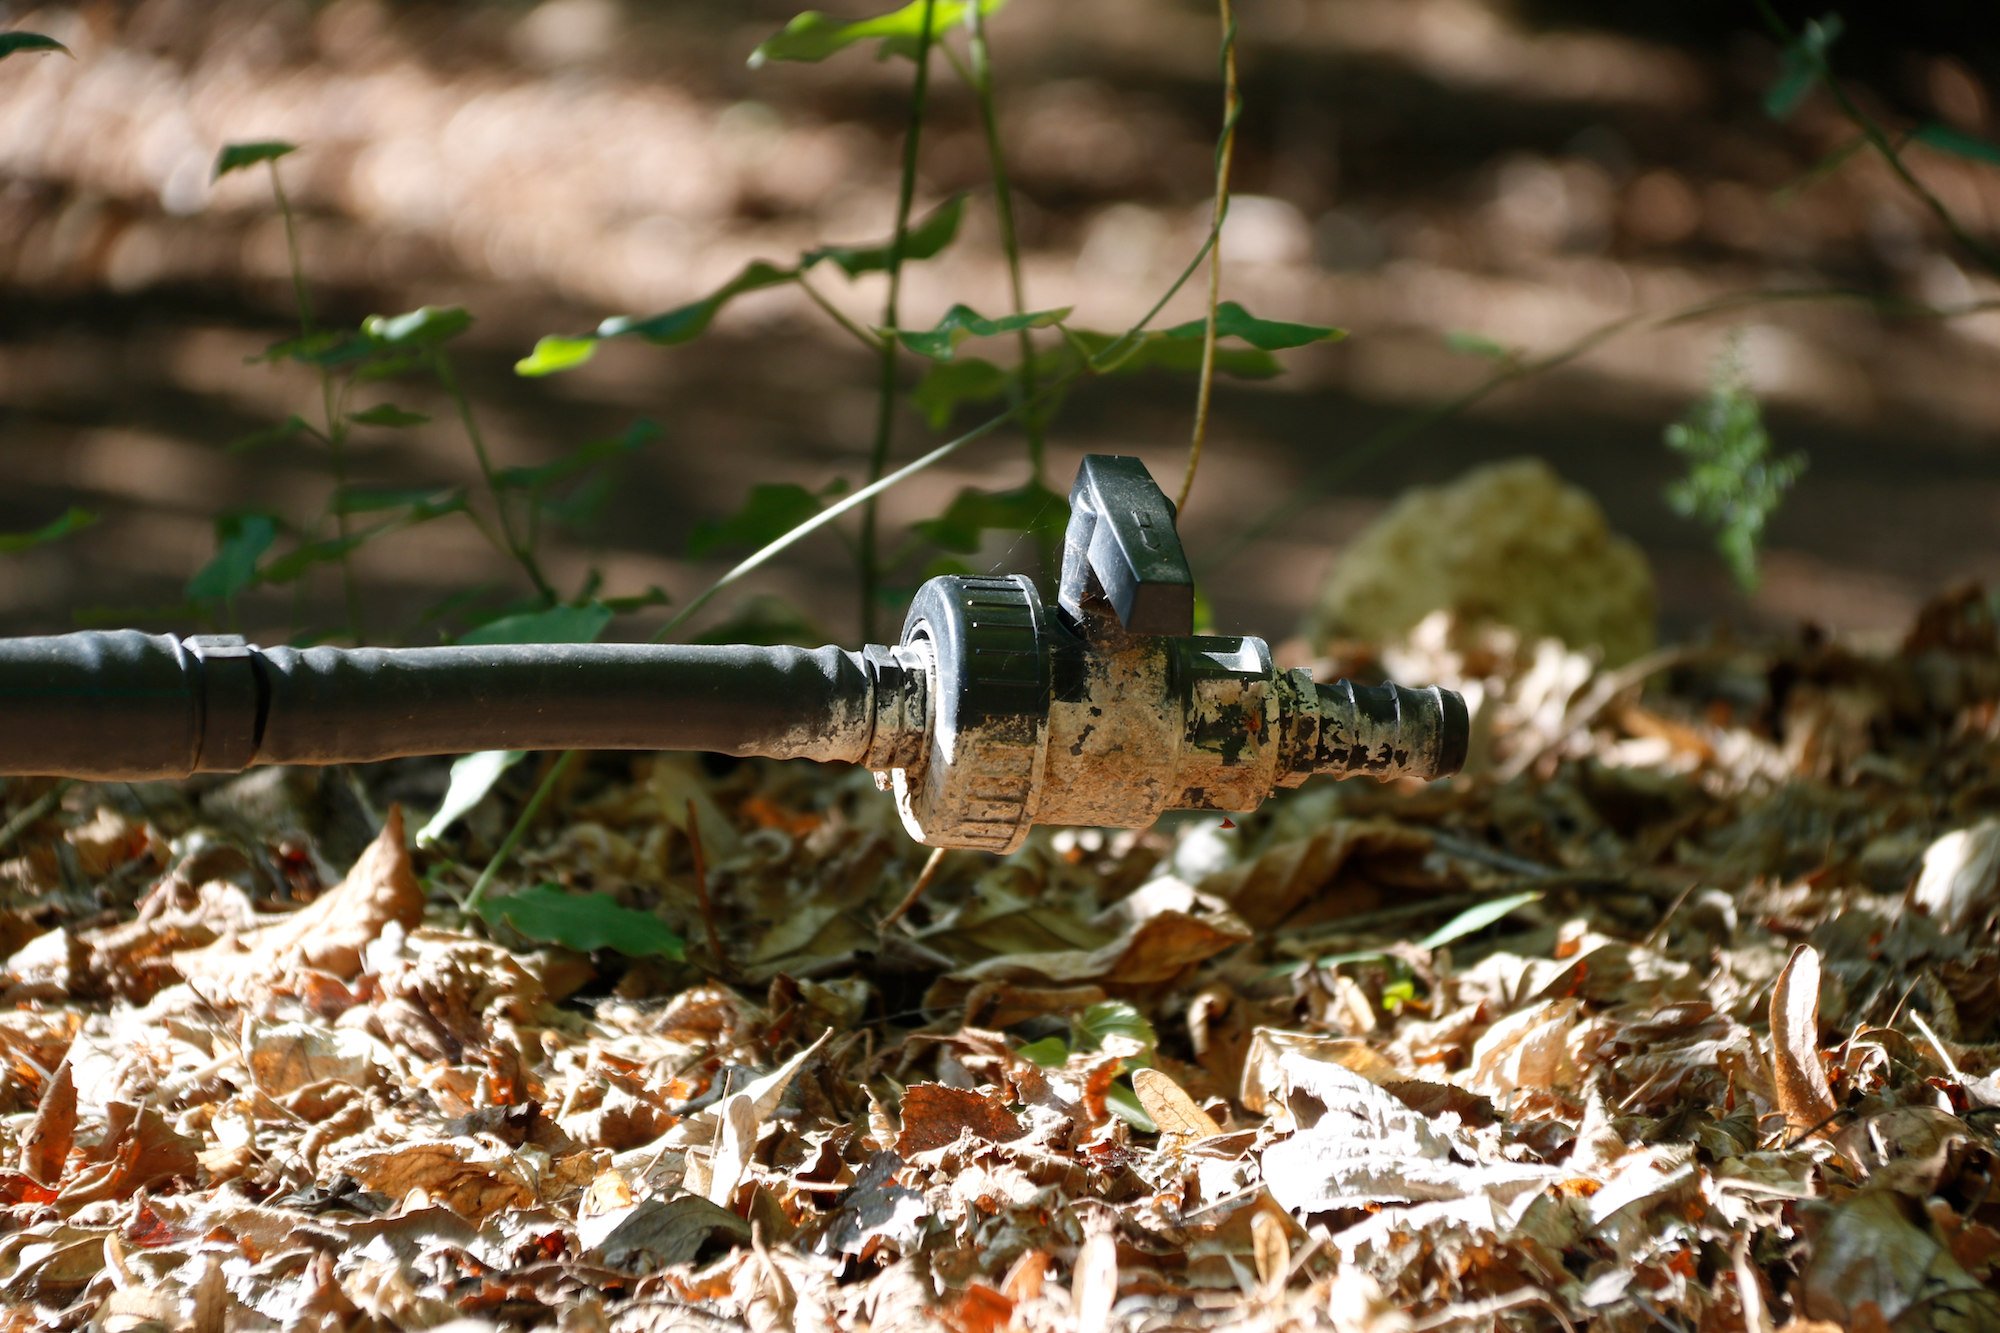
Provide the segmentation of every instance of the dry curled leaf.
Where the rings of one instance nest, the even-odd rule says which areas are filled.
[[[349,979],[360,973],[363,950],[392,924],[413,929],[423,917],[424,897],[405,844],[400,807],[391,807],[382,831],[357,860],[341,884],[295,914],[228,935],[207,947],[174,954],[176,968],[213,998],[234,997],[273,984],[304,967]]]
[[[20,1159],[22,1171],[43,1185],[54,1186],[59,1182],[74,1142],[78,1108],[78,1099],[69,1061],[65,1059],[56,1069],[44,1091],[34,1118],[21,1140]]]
[[[1821,967],[1817,950],[1804,944],[1797,946],[1773,986],[1770,1010],[1774,1088],[1780,1109],[1793,1136],[1824,1131],[1837,1111],[1818,1048],[1818,996]]]
[[[1131,1073],[1133,1088],[1139,1100],[1162,1134],[1198,1140],[1217,1136],[1225,1132],[1178,1083],[1162,1071],[1151,1068],[1140,1068]]]
[[[992,1095],[932,1083],[914,1084],[905,1091],[902,1109],[902,1131],[896,1143],[896,1152],[906,1159],[917,1153],[948,1146],[965,1134],[990,1142],[1006,1142],[1020,1137],[1025,1131],[1017,1119]]]

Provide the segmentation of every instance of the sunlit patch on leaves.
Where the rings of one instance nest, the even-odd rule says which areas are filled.
[[[818,62],[860,42],[877,41],[877,59],[898,55],[914,59],[918,39],[923,35],[924,0],[914,0],[889,13],[850,23],[817,11],[805,11],[793,17],[779,33],[759,44],[750,55],[748,62],[753,69],[771,61]],[[932,7],[931,38],[963,21],[970,6],[963,0],[937,0]],[[999,9],[1005,0],[980,0],[980,12],[989,14]]]
[[[85,508],[73,506],[59,517],[40,527],[26,532],[0,533],[0,554],[16,553],[63,539],[95,524],[100,519],[98,514]]]
[[[34,52],[56,52],[73,57],[73,53],[61,42],[41,34],[23,31],[0,32],[0,59],[19,53]]]
[[[225,145],[219,153],[213,168],[212,179],[218,179],[233,172],[251,167],[259,163],[276,160],[297,151],[297,145],[282,141],[271,140],[234,143]]]
[[[488,897],[477,906],[477,914],[491,925],[504,924],[530,939],[585,953],[608,949],[630,957],[657,957],[678,960],[684,956],[682,938],[656,916],[623,906],[610,895],[599,892],[569,892],[556,885],[545,883],[505,897]]]
[[[1665,495],[1675,512],[1715,530],[1717,547],[1740,587],[1747,593],[1758,585],[1757,555],[1766,522],[1805,469],[1807,460],[1801,452],[1774,458],[1757,399],[1749,386],[1737,342],[1732,342],[1717,366],[1707,396],[1693,407],[1686,418],[1665,430],[1666,445],[1687,457],[1688,474],[1670,484]]]

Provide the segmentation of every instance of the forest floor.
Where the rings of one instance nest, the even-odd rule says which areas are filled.
[[[436,805],[444,766],[420,761],[349,773],[272,770],[205,786],[8,786],[0,927],[0,1328],[217,1329],[556,1326],[565,1329],[1119,1329],[2000,1329],[2000,820],[2000,650],[1992,601],[1970,591],[1933,602],[1894,651],[1864,657],[1811,635],[1774,648],[1673,649],[1608,674],[1552,645],[1409,646],[1378,665],[1467,690],[1479,714],[1467,773],[1431,788],[1315,783],[1236,823],[1207,818],[1137,833],[1043,831],[1008,859],[950,853],[912,906],[923,858],[863,773],[796,765],[602,757],[559,797],[498,886],[608,892],[655,924],[585,953],[545,947],[463,915],[464,893],[523,794],[511,786],[435,850],[406,851],[405,825]]]

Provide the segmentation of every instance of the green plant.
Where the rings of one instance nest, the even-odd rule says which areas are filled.
[[[1025,533],[1044,554],[1044,572],[1052,574],[1068,507],[1045,477],[1045,438],[1069,388],[1085,377],[1164,370],[1195,375],[1201,385],[1185,498],[1205,428],[1209,380],[1216,371],[1256,379],[1278,373],[1274,351],[1343,336],[1336,328],[1260,320],[1237,304],[1220,302],[1215,243],[1227,210],[1227,180],[1239,103],[1235,79],[1235,28],[1227,2],[1222,5],[1226,115],[1217,146],[1216,205],[1207,241],[1167,295],[1169,299],[1206,258],[1212,263],[1209,316],[1164,331],[1147,331],[1153,315],[1118,335],[1077,326],[1070,306],[1030,309],[1023,281],[1011,175],[1003,148],[985,23],[1001,1],[915,0],[894,11],[846,24],[809,11],[753,50],[750,64],[821,60],[870,42],[882,57],[908,58],[914,65],[890,237],[872,246],[816,248],[789,264],[759,261],[701,299],[651,316],[609,318],[588,334],[546,336],[516,368],[522,375],[549,375],[583,363],[607,339],[634,337],[659,345],[679,344],[701,334],[729,301],[762,290],[792,284],[879,358],[875,430],[866,455],[859,528],[852,538],[864,634],[873,639],[881,607],[902,602],[919,578],[965,569],[957,558],[975,553],[989,531]],[[914,226],[911,221],[932,54],[941,54],[973,95],[985,144],[997,231],[1010,283],[1013,310],[990,317],[965,304],[954,304],[928,326],[911,325],[902,318],[901,266],[940,257],[957,238],[966,200],[954,197]],[[1002,403],[1026,440],[1027,474],[1011,487],[964,491],[941,513],[889,545],[878,531],[871,487],[889,468],[902,395],[900,365],[904,356],[916,357],[921,373],[906,398],[933,430],[945,427],[965,408]],[[822,501],[798,487],[759,486],[722,528],[737,545],[754,546],[781,538]],[[845,315],[810,279],[822,264],[848,277],[885,273],[888,288],[879,325],[863,327]],[[961,354],[966,343],[1011,342],[1012,365]],[[698,532],[689,553],[705,554],[718,544]],[[1218,348],[1224,338],[1246,345]]]
[[[1739,339],[1732,338],[1716,366],[1708,393],[1682,421],[1667,428],[1664,439],[1670,448],[1686,456],[1689,472],[1669,485],[1666,495],[1675,512],[1715,529],[1717,546],[1740,587],[1748,593],[1758,585],[1757,555],[1765,524],[1807,465],[1803,453],[1774,457],[1757,398],[1747,382]]]
[[[595,572],[572,598],[565,599],[543,571],[538,548],[545,521],[584,526],[606,491],[607,467],[657,438],[657,428],[642,420],[616,439],[588,442],[539,467],[498,468],[457,374],[448,346],[472,327],[473,317],[461,307],[426,307],[393,316],[371,316],[353,329],[323,328],[316,316],[299,244],[297,222],[278,165],[297,148],[280,140],[226,144],[216,159],[215,178],[263,165],[284,227],[300,335],[273,344],[254,362],[300,364],[315,373],[319,384],[318,422],[296,414],[231,446],[239,452],[307,442],[325,451],[333,484],[320,511],[300,523],[263,509],[228,513],[217,519],[217,553],[186,585],[192,609],[215,623],[235,626],[238,597],[250,588],[297,585],[320,566],[337,567],[346,607],[345,635],[359,641],[368,638],[352,555],[364,545],[420,524],[459,515],[523,572],[529,595],[483,604],[458,596],[430,609],[424,619],[437,633],[449,621],[467,626],[458,637],[467,642],[557,642],[595,639],[615,613],[664,600],[657,591],[632,599],[599,599]],[[429,424],[430,416],[387,400],[356,408],[353,398],[371,386],[416,376],[430,379],[449,401],[484,483],[478,495],[459,485],[380,490],[351,483],[351,444],[356,430],[401,431]],[[321,637],[302,626],[301,637]]]

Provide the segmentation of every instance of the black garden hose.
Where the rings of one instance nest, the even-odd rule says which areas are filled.
[[[0,773],[119,780],[175,779],[197,772],[233,772],[258,764],[330,764],[487,749],[647,749],[861,761],[870,735],[870,672],[862,654],[835,648],[651,645],[505,645],[399,649],[259,648],[220,637],[179,638],[128,630],[0,640]]]

